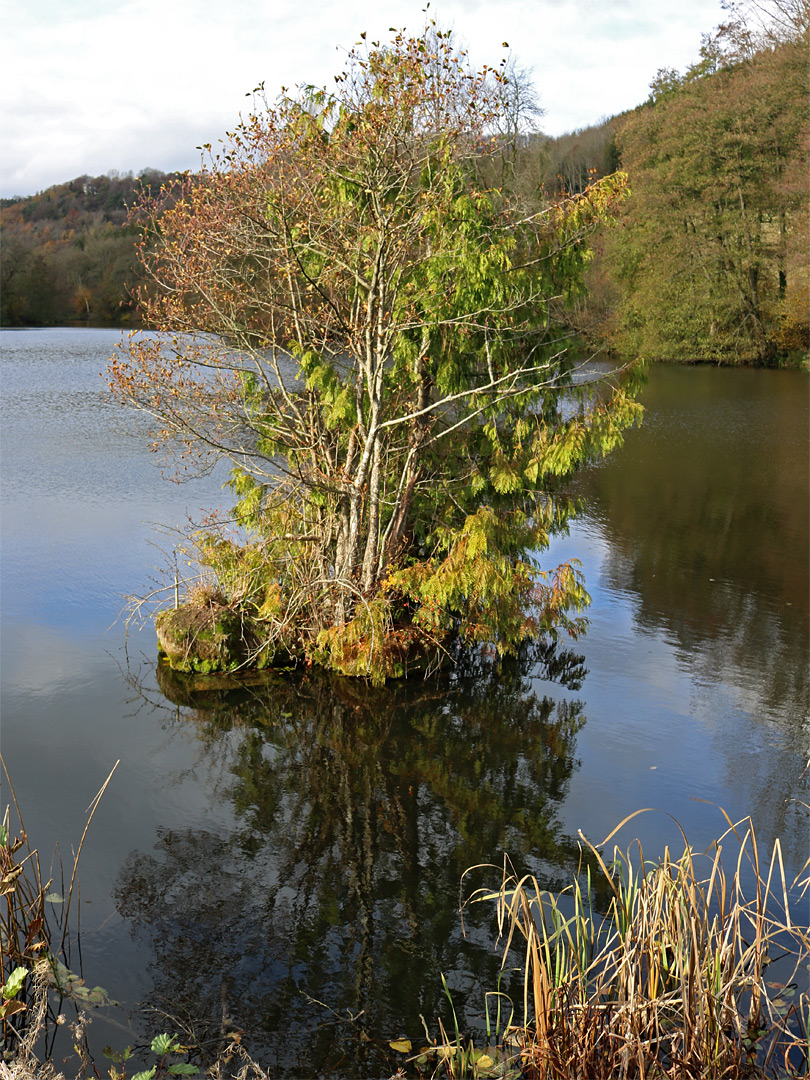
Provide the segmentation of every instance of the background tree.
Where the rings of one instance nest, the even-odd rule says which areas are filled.
[[[742,59],[751,59],[757,52],[789,42],[805,39],[810,31],[810,0],[723,0],[721,5],[728,14],[728,18],[718,29],[716,36],[727,55]]]
[[[623,167],[630,173],[634,196],[625,216],[625,226],[607,239],[612,268],[622,287],[619,346],[656,358],[771,363],[791,349],[807,349],[810,266],[807,259],[808,192],[807,185],[808,117],[806,31],[778,35],[759,51],[748,51],[754,37],[741,39],[739,26],[731,26],[704,41],[701,61],[684,75],[659,71],[650,101],[621,121],[619,137]]]
[[[223,455],[232,460],[238,536],[211,528],[197,538],[202,559],[217,572],[221,603],[236,611],[252,662],[267,660],[280,648],[353,674],[402,675],[415,652],[442,655],[451,634],[509,652],[527,638],[561,625],[575,632],[586,595],[574,567],[543,574],[533,558],[571,511],[560,485],[577,466],[612,447],[640,412],[618,378],[596,390],[576,368],[557,323],[561,306],[575,293],[587,257],[586,236],[624,194],[621,175],[588,188],[580,197],[527,213],[519,200],[481,186],[478,167],[483,152],[497,152],[505,100],[492,70],[474,73],[446,36],[432,30],[353,52],[332,93],[312,88],[264,106],[242,123],[197,179],[188,178],[172,206],[148,204],[141,258],[156,289],[142,298],[146,320],[164,333],[159,339],[132,338],[110,368],[113,389],[158,420],[158,443],[179,441],[187,467]],[[184,630],[165,619],[165,636]]]
[[[497,135],[501,187],[514,188],[522,157],[538,130],[537,125],[544,113],[534,81],[532,69],[521,65],[514,53],[510,52],[503,60],[496,75],[499,102]]]

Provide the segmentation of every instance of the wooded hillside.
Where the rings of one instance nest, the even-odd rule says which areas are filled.
[[[515,123],[500,132],[500,152],[486,155],[479,165],[483,185],[501,188],[533,211],[562,195],[582,193],[589,183],[622,168],[629,176],[631,193],[617,226],[598,239],[587,279],[588,295],[576,301],[567,318],[588,342],[622,354],[663,360],[761,364],[793,362],[807,354],[810,337],[810,184],[808,180],[808,136],[810,116],[807,57],[808,0],[778,0],[778,18],[753,30],[750,11],[731,4],[729,22],[704,40],[699,61],[683,74],[661,69],[652,82],[650,100],[633,111],[553,139],[532,128],[541,111],[526,72],[515,67],[512,96],[529,115],[528,129]],[[140,177],[84,176],[29,198],[0,201],[2,250],[1,325],[49,325],[73,322],[134,323],[135,227],[128,223],[127,207],[134,203],[140,180],[154,189],[175,177],[147,169]]]
[[[141,185],[156,187],[173,179],[174,175],[146,169],[138,179],[130,175],[82,176],[28,198],[0,200],[0,240],[3,246],[0,273],[0,323],[5,326],[66,324],[75,321],[101,323],[127,323],[133,318],[131,291],[134,279],[136,229],[128,223],[128,207],[134,204]]]
[[[771,364],[807,347],[810,304],[810,259],[808,255],[808,91],[806,38],[796,38],[744,55],[724,55],[713,41],[705,42],[702,60],[685,74],[660,71],[649,102],[616,122],[620,163],[630,176],[632,195],[619,227],[605,236],[591,282],[594,316],[602,320],[601,329],[617,350],[656,359]]]

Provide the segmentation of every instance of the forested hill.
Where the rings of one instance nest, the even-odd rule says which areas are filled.
[[[706,37],[700,60],[685,73],[659,70],[648,102],[628,113],[555,139],[537,133],[508,140],[480,167],[484,184],[511,189],[535,207],[563,193],[581,192],[590,181],[622,167],[629,175],[631,193],[618,224],[600,235],[588,276],[588,294],[571,310],[571,324],[589,341],[623,354],[664,360],[770,364],[806,357],[810,335],[810,184],[808,180],[809,107],[806,26],[778,39],[736,40]],[[125,323],[135,320],[130,294],[135,280],[134,227],[127,220],[127,206],[135,202],[138,179],[114,175],[80,178],[26,199],[0,201],[0,237],[2,241],[1,321],[3,325],[47,325],[79,321]],[[140,179],[155,189],[173,177],[147,169]]]
[[[701,61],[684,74],[662,70],[654,82],[650,101],[616,122],[616,141],[621,165],[629,174],[632,193],[619,227],[606,233],[591,276],[592,305],[601,309],[602,330],[620,351],[656,359],[776,364],[808,348],[810,300],[810,183],[808,175],[810,100],[808,93],[807,30],[749,53],[726,55],[712,41],[705,42]]]
[[[3,250],[0,265],[0,323],[5,326],[34,325],[58,325],[73,322],[126,323],[132,320],[131,288],[135,279],[135,227],[128,223],[128,210],[145,184],[155,190],[176,176],[149,169],[138,176],[113,174],[94,177],[82,176],[30,197],[0,200],[0,242]]]
[[[588,292],[571,309],[571,323],[591,345],[653,360],[704,361],[727,364],[779,364],[805,361],[810,343],[810,98],[807,66],[809,3],[795,0],[796,21],[756,35],[742,22],[732,23],[704,39],[700,60],[684,73],[661,69],[652,83],[649,100],[634,110],[554,140],[540,135],[523,140],[512,157],[512,183],[524,198],[534,199],[581,191],[590,181],[620,168],[628,173],[631,193],[615,226],[598,235],[587,279]]]

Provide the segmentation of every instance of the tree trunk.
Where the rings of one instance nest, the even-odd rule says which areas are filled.
[[[368,534],[366,540],[362,571],[362,591],[367,594],[371,593],[377,581],[377,570],[379,539],[380,485],[380,464],[381,448],[379,435],[374,443],[372,464],[368,486],[368,518],[367,522]]]
[[[408,459],[404,484],[398,504],[395,508],[386,533],[385,543],[379,558],[379,574],[392,562],[402,541],[409,516],[416,484],[420,473],[419,449],[431,423],[424,416],[412,421],[409,433],[409,441],[411,449]],[[429,342],[426,334],[423,343],[423,358],[421,362],[421,378],[415,412],[421,412],[429,406],[431,398],[432,382],[428,374],[425,356]]]

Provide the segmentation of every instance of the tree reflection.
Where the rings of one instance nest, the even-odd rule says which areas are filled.
[[[216,1043],[233,1024],[275,1075],[334,1071],[339,1075],[390,1075],[394,1068],[380,1056],[385,1040],[405,1032],[416,1041],[422,1038],[421,1012],[431,1026],[446,1012],[439,972],[448,976],[458,1016],[473,1025],[485,991],[496,988],[498,974],[493,909],[475,906],[464,938],[457,909],[461,874],[474,862],[501,862],[505,851],[559,888],[579,861],[579,845],[562,831],[557,814],[574,767],[576,736],[584,721],[581,703],[567,695],[539,696],[529,662],[381,689],[316,673],[283,677],[234,693],[209,682],[202,694],[160,669],[161,690],[178,706],[182,722],[195,724],[208,761],[224,768],[235,821],[229,836],[196,829],[160,832],[153,853],[131,853],[115,890],[119,910],[151,944],[156,992],[176,1011],[193,1019],[200,1044]],[[576,686],[584,674],[580,658],[548,651],[541,672],[555,671]],[[481,871],[472,885],[498,875]]]
[[[577,488],[604,541],[603,579],[612,590],[632,598],[633,620],[639,631],[660,634],[674,646],[680,667],[689,673],[694,695],[688,706],[714,730],[718,767],[724,762],[725,786],[738,794],[740,807],[756,810],[759,839],[779,837],[789,861],[798,870],[807,855],[807,820],[803,807],[810,801],[807,718],[810,707],[810,670],[807,666],[810,588],[807,438],[810,415],[805,374],[797,371],[738,371],[657,365],[642,398],[647,410],[644,426],[629,433],[624,447],[601,466],[583,475]],[[739,712],[752,718],[748,729],[739,724]]]
[[[625,449],[583,478],[579,487],[591,516],[599,520],[609,541],[604,573],[613,587],[637,595],[636,620],[642,629],[666,628],[690,664],[696,659],[742,692],[754,713],[765,712],[774,717],[804,717],[810,695],[807,659],[810,588],[808,552],[807,467],[808,410],[805,377],[799,372],[691,370],[658,366],[642,398],[648,411],[645,426],[629,435]]]

